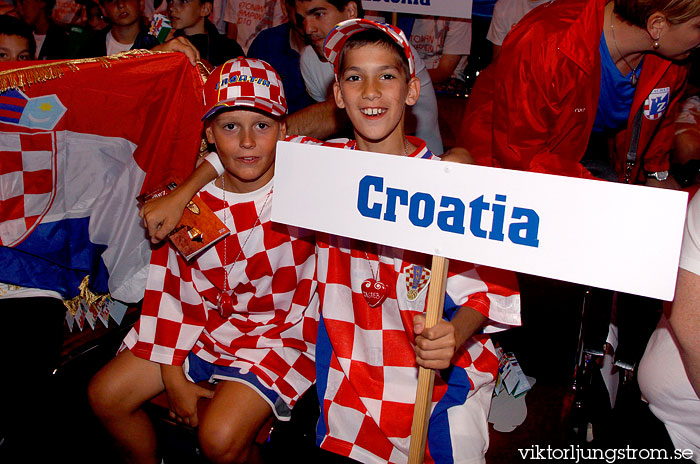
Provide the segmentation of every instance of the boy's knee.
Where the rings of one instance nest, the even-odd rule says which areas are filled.
[[[209,460],[215,463],[242,463],[247,462],[248,457],[252,443],[248,443],[240,439],[242,434],[236,432],[235,427],[223,426],[220,424],[210,424],[205,421],[200,424],[198,433],[199,441],[202,450]]]

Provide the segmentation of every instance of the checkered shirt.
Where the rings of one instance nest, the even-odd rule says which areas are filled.
[[[320,233],[317,237],[317,274],[321,316],[316,355],[319,396],[323,406],[317,437],[322,448],[367,463],[407,463],[418,372],[414,349],[413,316],[425,312],[428,285],[421,279],[415,279],[415,264],[430,269],[431,256]],[[448,374],[437,375],[435,383],[426,462],[461,462],[484,455],[487,445],[487,414],[498,364],[496,353],[488,335],[482,333],[474,336],[457,351]],[[519,296],[514,273],[452,260],[448,273],[446,306],[470,306],[489,319],[484,332],[493,331],[520,324]],[[361,284],[374,275],[389,286],[389,295],[381,306],[371,309],[361,294]],[[411,142],[420,147],[412,156],[433,157],[420,140],[411,138]],[[418,288],[418,295],[408,296],[412,281]]]
[[[3,157],[0,166],[0,177],[3,188],[0,192],[0,246],[16,246],[32,232],[49,210],[56,194],[54,186],[56,177],[56,146],[55,135],[48,133],[2,133],[0,137],[0,148]]]
[[[169,245],[153,251],[141,316],[138,322],[125,339],[125,345],[137,356],[159,363],[181,365],[190,351],[206,361],[219,365],[236,367],[255,373],[265,385],[275,391],[291,407],[315,379],[314,357],[316,294],[313,232],[270,222],[270,199],[260,218],[260,224],[254,226],[272,184],[249,194],[226,193],[226,205],[223,200],[222,190],[209,183],[200,193],[201,198],[223,221],[226,210],[226,224],[233,233],[189,264]],[[227,287],[233,290],[234,312],[228,319],[222,318],[216,308],[217,299],[224,286],[225,271],[230,270]],[[231,265],[239,254],[245,241],[245,246],[232,269]]]

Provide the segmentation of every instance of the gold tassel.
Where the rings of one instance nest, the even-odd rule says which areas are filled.
[[[84,301],[88,308],[95,303],[98,307],[103,304],[104,300],[109,297],[109,293],[105,294],[98,294],[93,292],[88,288],[90,275],[86,275],[79,286],[79,295],[69,300],[64,300],[64,304],[74,317],[82,301]]]
[[[124,59],[162,53],[172,53],[170,52],[155,52],[147,50],[131,50],[113,55],[101,57],[67,60],[13,69],[0,72],[0,93],[1,93],[13,88],[18,88],[23,90],[27,87],[50,80],[62,78],[67,71],[76,72],[80,70],[80,65],[91,63],[99,63],[105,68],[110,68],[113,62]]]

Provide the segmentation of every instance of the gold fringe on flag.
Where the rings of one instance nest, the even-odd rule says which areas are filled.
[[[92,292],[88,287],[90,275],[86,275],[79,286],[79,295],[69,300],[64,300],[64,304],[74,317],[82,301],[85,301],[87,308],[96,303],[99,307],[109,296],[109,293],[105,294],[99,294]]]
[[[155,52],[147,50],[132,50],[108,56],[100,57],[68,60],[36,65],[8,70],[0,72],[0,93],[1,93],[13,88],[18,88],[24,90],[25,87],[55,79],[62,78],[67,71],[76,72],[80,70],[79,66],[84,64],[93,63],[99,63],[105,68],[110,68],[113,62],[124,59],[162,53],[173,53],[171,52]]]

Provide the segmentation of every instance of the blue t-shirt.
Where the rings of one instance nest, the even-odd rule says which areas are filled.
[[[290,27],[289,22],[261,31],[253,41],[246,56],[266,61],[275,69],[282,79],[289,113],[293,113],[316,102],[307,93],[300,68],[300,54],[293,49],[290,44]]]
[[[633,70],[623,76],[618,69],[612,59],[605,40],[604,34],[602,34],[599,48],[602,69],[601,76],[600,96],[593,129],[594,132],[618,131],[626,126],[629,116],[636,88],[631,85],[630,80]],[[642,63],[635,70],[638,78],[641,71]]]

